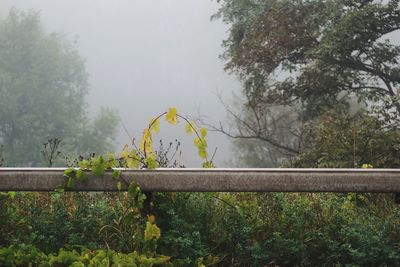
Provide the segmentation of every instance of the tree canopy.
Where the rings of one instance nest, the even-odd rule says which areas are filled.
[[[112,148],[112,141],[118,121],[118,117],[114,111],[104,109],[98,118],[91,122],[87,115],[85,99],[89,89],[88,77],[83,59],[79,55],[76,45],[53,33],[48,35],[41,26],[39,13],[32,11],[27,13],[12,9],[6,18],[0,21],[0,137],[0,142],[3,146],[6,165],[36,165],[41,162],[40,151],[44,142],[51,138],[61,139],[67,152],[84,153],[85,151],[100,152]]]
[[[263,1],[245,0],[225,0],[218,14],[231,25],[229,38],[223,43],[226,49],[224,56],[227,61],[226,69],[239,73],[245,83],[245,90],[250,99],[270,103],[290,103],[299,99],[311,109],[315,108],[319,102],[327,105],[337,103],[339,95],[343,98],[350,95],[365,98],[371,102],[376,102],[387,96],[394,107],[398,108],[398,87],[400,80],[400,69],[398,65],[400,54],[400,47],[389,40],[388,35],[398,30],[400,26],[400,17],[399,2],[395,0],[383,2],[360,0],[351,1],[343,0],[328,1],[322,0],[303,1],[267,0]],[[277,75],[279,71],[284,71],[287,75]]]
[[[400,45],[393,41],[393,36],[400,28],[400,3],[396,0],[381,1],[365,0],[336,0],[332,1],[320,0],[298,0],[294,1],[280,0],[220,0],[221,8],[215,16],[230,25],[229,36],[223,43],[225,51],[222,57],[226,60],[226,70],[237,74],[243,82],[243,90],[246,101],[244,109],[246,117],[241,110],[234,116],[237,132],[231,136],[242,138],[251,138],[263,141],[270,146],[284,150],[296,155],[309,146],[305,143],[304,124],[321,121],[317,119],[330,109],[345,109],[349,115],[354,113],[350,106],[369,111],[367,115],[377,118],[393,131],[398,131],[400,114],[400,69],[399,65],[400,53]],[[295,145],[286,142],[273,132],[275,118],[269,110],[276,106],[296,108],[298,112],[298,122],[294,127],[302,131],[289,130],[298,141]],[[353,118],[360,119],[360,115]],[[226,129],[219,129],[226,133]]]

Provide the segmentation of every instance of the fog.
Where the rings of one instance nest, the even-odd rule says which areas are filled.
[[[239,92],[239,84],[234,77],[228,75],[223,71],[224,62],[218,57],[222,52],[221,42],[227,35],[227,26],[220,21],[210,21],[210,16],[217,11],[218,5],[215,1],[203,0],[162,0],[158,1],[144,0],[121,0],[117,1],[103,0],[0,0],[1,16],[11,5],[23,10],[40,10],[42,22],[47,32],[58,32],[69,40],[77,40],[80,55],[86,60],[86,67],[90,77],[91,90],[87,99],[89,113],[94,114],[103,106],[117,109],[123,123],[132,137],[139,138],[149,119],[171,106],[175,106],[181,114],[196,118],[200,116],[207,122],[212,124],[226,120],[226,113],[216,94],[221,94],[228,101],[233,92]],[[184,125],[172,127],[162,123],[159,137],[168,142],[177,138],[182,141],[183,161],[187,166],[197,167],[200,163],[190,137],[186,136],[183,129]],[[208,141],[210,154],[218,146],[218,151],[214,160],[217,166],[224,166],[230,158],[230,142],[227,137],[216,133],[209,133]],[[120,125],[117,143],[117,151],[126,143],[130,143],[128,133]]]

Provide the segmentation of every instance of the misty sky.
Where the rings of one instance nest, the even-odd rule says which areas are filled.
[[[205,0],[120,0],[116,1],[106,0],[1,0],[3,8],[13,6],[25,10],[29,9],[40,10],[41,18],[47,32],[58,32],[70,40],[77,39],[81,55],[86,61],[87,70],[90,75],[91,92],[88,98],[90,114],[94,114],[103,106],[118,109],[121,118],[132,136],[139,138],[150,117],[154,116],[171,106],[175,106],[181,114],[196,117],[200,114],[211,124],[226,120],[226,113],[216,94],[221,93],[228,103],[233,92],[239,92],[239,84],[234,77],[228,76],[223,69],[223,63],[218,57],[222,52],[221,42],[227,35],[227,26],[220,21],[210,21],[210,16],[217,11],[218,5],[215,1]],[[183,160],[188,166],[199,167],[199,161],[190,138],[186,136],[183,129],[184,125],[173,127],[162,124],[159,136],[168,141],[177,138],[183,142]],[[230,141],[222,135],[209,133],[210,154],[217,145],[218,149],[215,161],[219,167],[225,165],[230,157]],[[119,128],[118,149],[125,143],[129,143],[129,138],[122,127]]]

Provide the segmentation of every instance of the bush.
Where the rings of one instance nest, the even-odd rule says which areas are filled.
[[[130,203],[126,193],[18,193],[1,195],[0,224],[2,230],[0,234],[1,259],[5,262],[11,258],[8,249],[17,250],[12,257],[23,255],[26,261],[38,262],[52,254],[56,257],[82,257],[86,250],[97,255],[97,251],[129,254],[134,252],[152,258],[157,258],[159,254],[171,256],[170,263],[174,266],[360,266],[400,266],[400,208],[394,203],[391,195],[377,194],[322,194],[300,193],[157,193],[153,195],[150,212],[155,216],[148,216],[141,211],[129,212]],[[30,244],[26,248],[18,244]]]
[[[90,266],[92,267],[97,266],[144,266],[142,267],[164,264],[168,262],[169,258],[165,256],[151,257],[134,252],[128,254],[120,253],[110,250],[98,250],[94,251],[86,249],[79,251],[74,250],[70,251],[61,249],[55,254],[49,254],[47,255],[39,250],[35,246],[21,244],[23,245],[13,246],[4,248],[0,248],[0,264],[3,266],[38,266],[45,267],[56,266],[60,267],[67,266],[79,267]]]

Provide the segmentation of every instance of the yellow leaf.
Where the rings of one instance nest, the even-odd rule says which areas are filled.
[[[205,138],[207,134],[207,132],[206,128],[202,128],[200,129],[201,135],[202,136],[200,137]]]
[[[135,168],[135,169],[139,167],[140,165],[140,160],[135,157],[135,158],[130,157],[126,160],[126,164],[128,168]]]
[[[146,226],[144,234],[144,237],[145,241],[157,240],[160,238],[161,232],[159,227],[158,229],[158,226],[149,222],[146,222]]]
[[[149,125],[151,130],[155,131],[153,132],[157,134],[159,131],[160,126],[159,121],[159,119],[157,119],[151,118],[150,121]]]
[[[147,215],[147,218],[148,222],[153,223],[155,222],[155,216],[153,215]]]
[[[176,108],[174,107],[171,108],[170,107],[165,117],[166,121],[170,123],[171,124],[176,125],[178,121],[177,112]]]
[[[144,152],[145,150],[146,152],[146,154],[152,153],[153,152],[152,141],[152,137],[151,133],[149,129],[145,129],[143,135],[142,139],[139,146],[140,150]]]
[[[153,227],[154,231],[152,232],[154,232],[154,236],[155,240],[158,240],[160,238],[161,234],[160,228],[158,227],[156,227],[158,226],[154,224]]]
[[[362,168],[366,169],[371,168],[372,168],[374,167],[370,164],[364,164],[363,163]]]
[[[142,139],[142,141],[140,145],[140,148],[142,152],[146,152],[147,155],[152,154],[154,152],[153,149],[152,142],[146,141],[146,143],[144,139]]]
[[[146,227],[144,233],[144,238],[146,241],[150,241],[152,238],[152,224],[150,222],[146,222]]]
[[[198,148],[200,147],[202,142],[201,141],[198,137],[195,137],[194,140],[194,145],[197,149]]]
[[[124,149],[121,154],[120,157],[123,159],[125,159],[129,157],[129,151],[126,149]]]
[[[185,132],[189,134],[192,134],[194,131],[193,126],[194,125],[187,122],[185,126]]]
[[[152,139],[151,131],[149,129],[145,129],[143,135],[143,139],[146,141],[151,141]]]
[[[125,161],[124,167],[131,168],[138,168],[140,165],[140,159],[136,150],[134,149],[133,148],[130,152],[128,149],[129,148],[125,148],[120,155],[121,159],[124,159]]]

